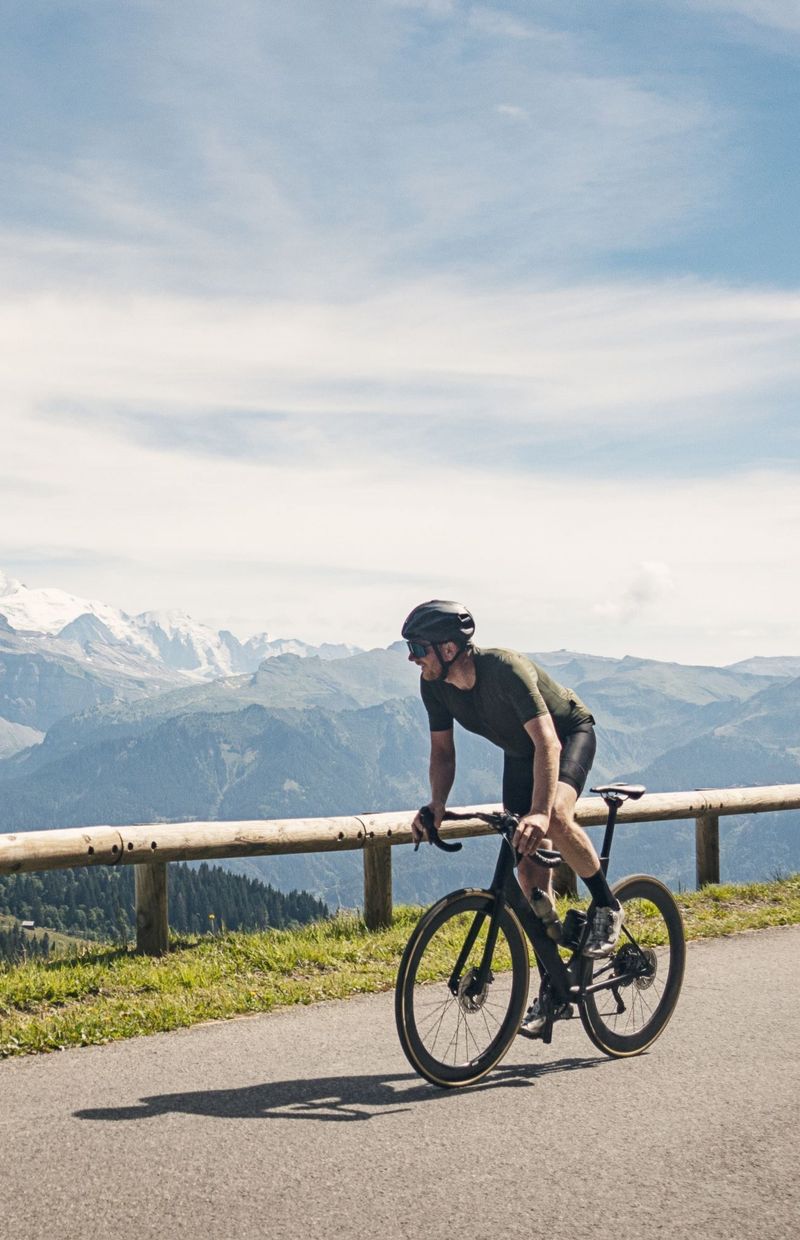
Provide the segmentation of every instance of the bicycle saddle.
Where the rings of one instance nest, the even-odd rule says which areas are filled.
[[[627,799],[639,799],[646,791],[646,786],[618,783],[592,787],[591,791],[599,794],[606,800],[611,799],[619,801],[623,801]]]

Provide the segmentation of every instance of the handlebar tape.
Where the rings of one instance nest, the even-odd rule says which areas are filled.
[[[489,814],[477,813],[457,813],[446,810],[443,816],[444,820],[468,820],[477,818],[494,827],[511,843],[518,820],[515,816],[507,812]],[[462,843],[449,843],[442,840],[435,825],[432,811],[427,804],[418,811],[428,835],[429,841],[442,850],[450,853],[458,851],[462,848]],[[562,857],[558,851],[540,848],[536,850],[531,859],[544,868],[552,869],[560,864]],[[521,860],[521,855],[515,851],[517,863]],[[415,852],[419,847],[419,840],[415,845]]]
[[[429,806],[422,806],[419,812],[424,827],[427,833],[430,842],[443,851],[451,853],[461,850],[463,846],[460,842],[456,843],[450,843],[442,840],[436,827],[433,814]],[[418,850],[420,841],[416,842],[414,851]]]

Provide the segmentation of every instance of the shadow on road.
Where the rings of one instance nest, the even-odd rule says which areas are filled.
[[[464,1089],[440,1090],[422,1081],[415,1073],[289,1079],[241,1088],[158,1095],[141,1099],[141,1105],[102,1109],[88,1109],[75,1112],[75,1118],[110,1121],[146,1119],[171,1113],[181,1113],[229,1119],[271,1118],[329,1121],[336,1122],[366,1120],[411,1109],[414,1104],[441,1102],[464,1093]],[[551,1063],[500,1067],[482,1082],[468,1088],[468,1092],[531,1086],[538,1078],[551,1074],[594,1068],[612,1061],[601,1058],[570,1058]]]

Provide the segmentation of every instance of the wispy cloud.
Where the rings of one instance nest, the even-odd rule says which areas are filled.
[[[326,0],[76,4],[17,6],[0,64],[0,100],[8,136],[0,168],[0,294],[2,469],[15,487],[0,487],[0,564],[52,567],[54,583],[137,610],[163,605],[309,637],[386,641],[416,595],[463,594],[482,615],[482,638],[530,647],[570,644],[616,652],[750,655],[735,633],[762,632],[762,653],[786,643],[798,606],[797,434],[788,425],[800,378],[800,306],[780,228],[793,237],[791,151],[762,166],[757,126],[776,98],[785,132],[794,134],[794,83],[744,40],[734,75],[720,29],[794,30],[793,6],[677,0],[657,7],[658,38],[649,37],[647,9],[620,23],[617,6],[541,6],[461,0]],[[779,599],[769,584],[778,571],[787,584]],[[656,564],[669,565],[675,589],[668,590]]]
[[[103,24],[94,5],[82,10],[86,37],[69,48],[86,77],[86,95],[103,90],[103,108],[90,107],[81,90],[63,100],[64,114],[45,123],[30,79],[3,99],[10,132],[28,132],[37,117],[40,141],[9,148],[3,167],[6,232],[0,250],[6,281],[17,287],[81,283],[257,296],[360,295],[389,281],[455,265],[493,283],[666,239],[693,228],[726,189],[720,137],[729,119],[699,91],[680,97],[658,78],[611,73],[567,30],[548,38],[517,16],[491,6],[436,6],[437,21],[422,42],[409,44],[408,22],[416,11],[359,2],[338,7],[333,27],[327,5],[234,5],[235,15],[205,3],[188,6],[133,6],[118,29]],[[90,39],[100,31],[108,44],[107,59],[127,66],[114,97]],[[531,125],[508,125],[510,115],[531,117]]]
[[[800,34],[800,9],[795,0],[682,0],[683,3],[696,10],[717,14],[723,17],[734,17],[746,24],[761,26],[788,33]]]
[[[637,566],[633,577],[626,580],[627,574],[619,577],[610,566],[606,585],[614,588],[615,592],[612,598],[594,605],[592,609],[596,616],[625,624],[639,618],[645,612],[663,601],[674,592],[675,587],[670,567],[662,562],[648,561]]]
[[[544,41],[564,47],[567,42],[563,35],[546,29],[503,9],[480,4],[466,6],[466,21],[471,28],[481,33],[503,39]]]
[[[481,640],[531,649],[565,645],[614,654],[642,653],[719,662],[746,656],[753,647],[729,633],[749,627],[765,632],[761,653],[790,650],[800,596],[797,557],[789,569],[786,548],[800,547],[800,511],[796,473],[745,474],[709,481],[647,482],[628,477],[602,481],[585,478],[568,488],[562,478],[534,474],[512,486],[479,466],[460,468],[447,461],[446,440],[431,439],[428,462],[406,470],[386,458],[340,458],[308,468],[267,461],[195,455],[179,466],[171,453],[131,441],[120,451],[119,437],[96,426],[52,424],[48,429],[49,455],[38,471],[44,480],[62,481],[69,460],[70,492],[48,504],[0,494],[0,561],[11,574],[21,575],[15,559],[47,546],[60,562],[47,576],[42,564],[37,581],[105,597],[134,612],[156,605],[187,608],[200,618],[238,617],[240,630],[270,629],[314,639],[345,636],[366,645],[394,638],[393,622],[421,597],[467,597],[481,618]],[[677,588],[660,596],[657,608],[643,605],[663,582],[656,574],[637,582],[638,566],[654,560],[670,565]],[[625,613],[590,611],[594,599],[613,601],[612,584],[628,597]],[[91,545],[100,566],[64,565],[65,556]],[[781,575],[781,607],[775,607],[775,574]],[[124,571],[102,566],[124,560]]]
[[[529,113],[523,108],[517,105],[505,104],[498,104],[495,109],[498,114],[512,118],[516,120],[530,120]]]
[[[142,408],[187,415],[220,410],[326,415],[359,413],[409,416],[496,417],[546,427],[561,423],[615,426],[692,422],[701,401],[705,418],[759,417],[765,401],[776,399],[800,378],[800,297],[786,292],[730,290],[689,281],[579,286],[484,295],[446,282],[402,285],[382,295],[348,303],[252,303],[163,297],[51,296],[0,300],[0,330],[15,363],[0,380],[6,412],[99,406]]]

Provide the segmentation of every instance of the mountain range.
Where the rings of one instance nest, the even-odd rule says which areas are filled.
[[[418,692],[418,672],[407,660],[404,643],[364,652],[345,646],[282,652],[280,642],[263,636],[235,646],[186,618],[171,629],[148,613],[132,618],[107,607],[51,592],[30,592],[5,578],[0,581],[0,613],[10,598],[0,630],[0,832],[58,826],[192,819],[318,816],[413,808],[427,798],[427,727]],[[591,781],[633,777],[655,790],[800,782],[800,658],[754,659],[728,667],[695,667],[631,657],[616,659],[556,650],[531,656],[586,700],[598,721],[598,753]],[[800,814],[785,813],[721,820],[723,877],[762,877],[775,870],[800,869]],[[333,904],[357,905],[361,898],[361,856],[357,851],[230,862],[229,868],[267,879],[283,890],[306,888]],[[626,827],[615,842],[615,870],[650,869],[675,885],[693,883],[693,824],[665,823]],[[402,848],[395,851],[395,898],[425,901],[449,886],[484,881],[495,843],[476,839],[453,859]],[[452,804],[497,801],[502,755],[478,737],[458,732],[458,771]],[[212,676],[212,653],[222,648],[231,654],[226,674]],[[159,647],[156,631],[189,634],[182,654],[165,639]],[[234,652],[256,665],[231,671]],[[15,622],[48,624],[50,629],[16,628]],[[75,605],[84,610],[59,626]]]
[[[216,632],[181,612],[147,612],[134,616],[97,600],[87,600],[53,588],[30,589],[0,571],[0,758],[31,744],[30,734],[16,731],[21,726],[43,734],[59,718],[106,703],[135,700],[170,687],[255,671],[265,659],[291,653],[301,657],[311,654],[326,661],[356,653],[356,646],[326,644],[316,647],[295,639],[276,639],[263,632],[242,642],[227,630]]]

